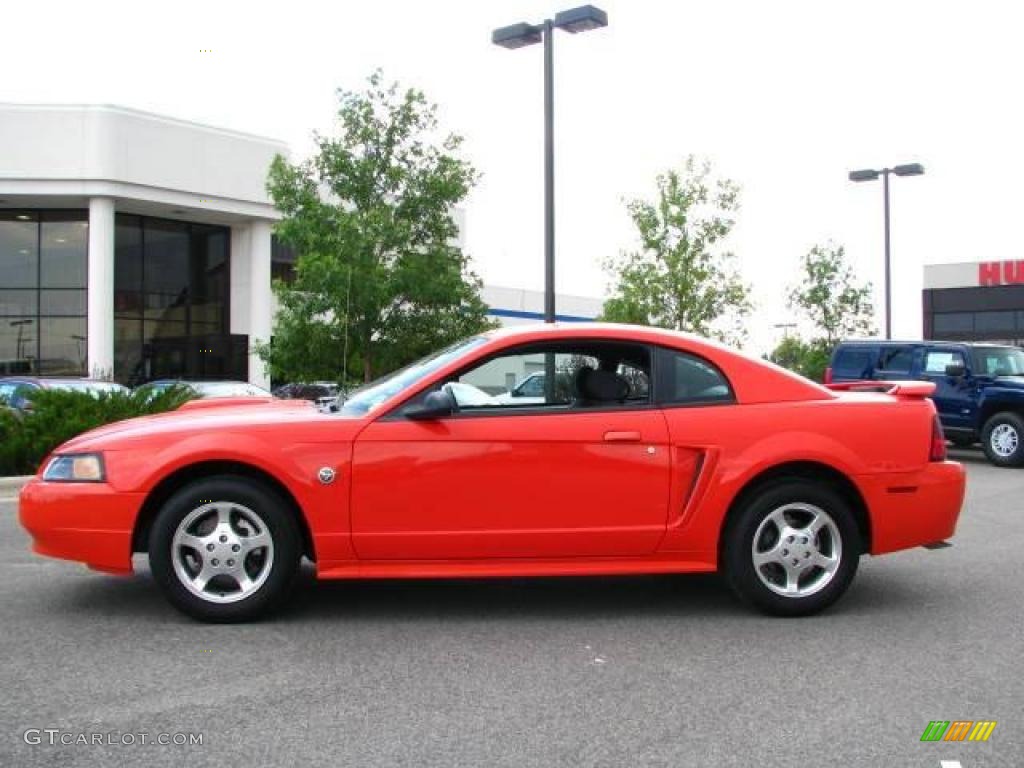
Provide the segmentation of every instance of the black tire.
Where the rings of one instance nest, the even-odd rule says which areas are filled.
[[[855,576],[863,546],[862,538],[851,511],[841,496],[825,483],[794,478],[780,480],[757,489],[741,501],[741,505],[731,517],[723,540],[722,565],[726,579],[733,591],[744,601],[767,614],[790,617],[814,614],[834,604],[846,591]],[[837,550],[829,532],[817,538],[819,549],[831,550],[839,559],[830,578],[815,591],[805,595],[786,596],[777,593],[765,584],[753,561],[754,537],[762,523],[774,513],[790,504],[810,505],[825,513],[831,520],[841,546]],[[802,560],[799,568],[806,568],[796,582],[805,584],[805,590],[814,583],[813,578],[827,576],[825,569],[819,566],[808,566]],[[778,573],[784,581],[785,573],[778,564],[772,563],[760,569],[767,578]],[[808,558],[807,550],[816,544],[813,540],[806,544],[795,543],[804,550],[794,553]],[[773,526],[767,522],[760,537],[771,537]],[[791,513],[794,525],[798,524],[802,510]],[[775,536],[782,532],[775,527]]]
[[[970,448],[978,441],[972,437],[952,436],[948,436],[947,438],[954,447],[959,448]]]
[[[148,552],[151,571],[156,582],[167,599],[178,610],[201,621],[223,623],[247,621],[265,615],[279,605],[289,592],[298,572],[302,551],[300,533],[290,505],[273,489],[256,480],[228,475],[221,475],[195,481],[183,487],[171,496],[158,513],[149,535]],[[249,595],[228,603],[213,602],[198,595],[185,586],[175,569],[175,555],[172,551],[176,531],[189,515],[210,502],[224,502],[244,508],[256,514],[265,527],[272,542],[272,558],[262,582]],[[259,568],[261,551],[252,553]],[[241,592],[239,583],[235,582],[236,588]]]
[[[983,428],[981,441],[982,447],[987,459],[993,464],[1000,467],[1019,467],[1024,465],[1024,419],[1012,412],[1002,412],[994,415],[988,419]],[[1006,451],[1005,444],[993,447],[993,438],[996,437],[996,443],[1002,442],[998,439],[999,433],[1008,434],[1007,430],[1016,436],[1016,448],[1010,452]]]

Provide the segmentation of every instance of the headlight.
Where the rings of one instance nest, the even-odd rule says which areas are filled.
[[[105,474],[102,456],[98,454],[68,454],[54,456],[49,462],[43,474],[43,481],[68,482],[101,482],[105,480]]]

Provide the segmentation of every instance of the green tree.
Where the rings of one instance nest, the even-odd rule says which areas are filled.
[[[267,187],[283,218],[276,227],[276,235],[298,253],[293,284],[274,283],[280,306],[275,322],[273,343],[258,348],[275,378],[292,380],[343,379],[350,370],[366,381],[400,366],[436,348],[489,327],[478,278],[469,270],[468,258],[455,243],[458,228],[452,217],[453,206],[464,199],[478,177],[472,166],[457,155],[463,139],[453,134],[437,139],[436,107],[419,91],[385,84],[379,71],[370,76],[366,90],[360,92],[338,91],[340,128],[336,136],[315,135],[315,156],[297,165],[279,156],[272,162]]]
[[[803,312],[815,327],[817,338],[821,338],[829,350],[844,337],[874,334],[874,326],[870,283],[858,284],[854,271],[847,261],[844,247],[831,243],[813,246],[802,259],[801,266],[803,274],[801,282],[791,289],[789,297],[791,307]]]
[[[733,254],[720,247],[734,226],[739,194],[738,186],[728,179],[712,180],[710,163],[699,162],[691,155],[680,170],[671,170],[657,177],[657,200],[634,199],[626,206],[639,235],[639,249],[624,252],[606,262],[605,268],[612,276],[611,297],[603,307],[603,319],[683,330],[738,343],[744,337],[743,320],[751,309],[748,286],[743,283],[735,268]]]
[[[821,382],[824,378],[824,373],[829,361],[831,349],[820,339],[806,341],[795,335],[787,335],[767,357],[770,361],[815,381]]]

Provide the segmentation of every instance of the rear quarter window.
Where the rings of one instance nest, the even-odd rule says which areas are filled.
[[[832,363],[833,375],[851,378],[857,378],[870,377],[877,352],[876,348],[854,347],[841,347],[837,352]]]
[[[734,402],[735,398],[731,385],[722,372],[714,365],[708,361],[693,355],[673,351],[666,354],[668,370],[667,384],[664,401],[673,404],[713,404]]]
[[[909,374],[912,368],[915,356],[915,348],[911,346],[904,347],[894,347],[882,348],[877,367],[879,371],[883,371],[889,374]]]

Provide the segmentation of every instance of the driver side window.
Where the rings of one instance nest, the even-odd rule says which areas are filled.
[[[537,344],[518,347],[463,372],[444,386],[454,397],[460,411],[493,410],[509,411],[526,408],[549,408],[556,409],[630,406],[649,402],[650,353],[645,346],[618,342],[582,341],[577,343]]]

